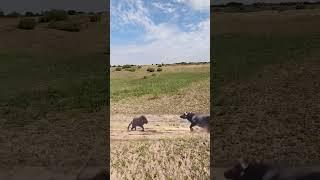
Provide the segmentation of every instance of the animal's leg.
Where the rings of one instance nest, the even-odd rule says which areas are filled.
[[[132,126],[131,128],[131,132],[134,128],[135,130],[135,126]]]
[[[142,131],[144,131],[144,128],[142,124],[141,129],[142,127]]]
[[[191,123],[190,127],[190,131],[193,131],[193,128],[191,128],[197,124],[195,123]]]

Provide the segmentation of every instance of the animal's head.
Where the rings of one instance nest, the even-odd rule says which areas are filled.
[[[224,177],[227,179],[235,180],[239,180],[243,175],[245,171],[248,166],[248,162],[247,161],[243,159],[239,159],[237,163],[231,168],[229,169],[224,172]]]
[[[141,118],[143,123],[146,124],[148,123],[148,121],[146,117],[142,115]]]
[[[257,160],[250,162],[247,160],[242,158],[238,160],[238,161],[233,167],[229,169],[224,172],[224,176],[226,179],[235,180],[236,180],[255,179],[263,175],[262,172],[266,170],[266,166],[265,165],[260,162],[262,161]]]
[[[180,118],[185,119],[191,119],[195,114],[191,112],[186,112],[180,116]]]

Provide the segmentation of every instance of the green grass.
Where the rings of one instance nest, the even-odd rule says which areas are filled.
[[[162,94],[169,94],[177,92],[180,89],[189,86],[191,83],[209,78],[209,67],[208,71],[198,72],[183,72],[158,74],[157,76],[150,76],[146,79],[141,78],[139,79],[121,78],[123,79],[111,79],[111,100],[119,100],[131,97],[137,97],[149,94],[149,95],[158,96]]]
[[[100,109],[106,105],[108,84],[107,83],[106,61],[103,60],[107,58],[102,54],[94,53],[83,56],[66,56],[55,54],[54,56],[44,55],[34,55],[28,51],[14,52],[6,51],[8,52],[0,52],[0,80],[3,85],[1,89],[0,100],[0,114],[4,115],[10,124],[20,119],[31,120],[39,119],[49,112],[59,112],[77,109],[84,109],[90,111],[95,111]],[[20,125],[25,125],[24,121],[20,121]]]
[[[298,63],[303,62],[309,59],[314,59],[314,57],[320,57],[319,47],[320,48],[320,33],[308,34],[299,34],[287,35],[279,33],[277,34],[259,34],[253,35],[242,33],[244,34],[231,34],[215,35],[213,43],[213,55],[216,62],[213,66],[212,75],[214,81],[216,93],[218,93],[220,87],[229,82],[236,80],[244,80],[251,77],[266,65],[281,63]]]

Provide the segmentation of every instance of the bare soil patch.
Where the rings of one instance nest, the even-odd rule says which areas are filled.
[[[150,140],[154,139],[154,140],[162,138],[176,138],[183,137],[187,134],[192,133],[196,134],[199,133],[207,133],[200,128],[195,127],[194,132],[190,132],[189,128],[190,124],[187,120],[181,119],[178,114],[176,115],[160,115],[144,114],[148,120],[148,124],[144,124],[145,131],[141,131],[141,128],[137,127],[137,131],[127,131],[128,124],[129,124],[135,115],[115,114],[111,116],[111,120],[110,137],[111,141],[116,140],[141,140],[145,139]]]

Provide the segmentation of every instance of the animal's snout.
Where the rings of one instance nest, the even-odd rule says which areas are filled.
[[[185,119],[186,117],[184,114],[179,117]]]

